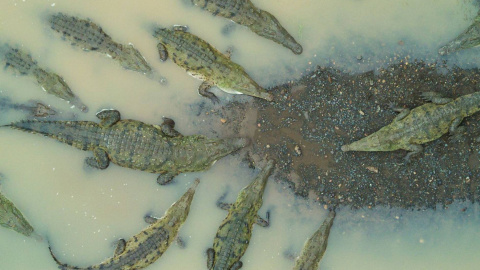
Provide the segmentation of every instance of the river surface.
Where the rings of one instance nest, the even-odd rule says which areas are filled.
[[[29,77],[16,77],[7,70],[0,70],[0,94],[20,103],[35,99],[53,106],[63,112],[59,117],[70,119],[73,112],[78,119],[96,121],[95,112],[104,108],[117,108],[125,119],[133,119],[160,125],[163,115],[176,120],[178,130],[184,134],[200,134],[223,137],[214,130],[222,121],[217,115],[197,116],[198,108],[209,101],[199,96],[196,90],[200,83],[169,60],[163,63],[159,61],[155,40],[149,31],[151,24],[166,26],[175,24],[188,25],[190,31],[206,40],[221,51],[233,48],[232,60],[242,65],[261,86],[269,87],[299,78],[318,66],[334,66],[350,73],[375,69],[396,60],[397,54],[432,62],[438,60],[437,49],[443,43],[453,38],[470,24],[478,9],[473,1],[449,0],[372,0],[354,1],[300,0],[296,1],[278,0],[253,1],[255,5],[272,13],[305,49],[299,57],[277,44],[257,36],[247,29],[195,7],[185,0],[143,1],[87,1],[5,0],[0,2],[0,42],[24,47],[43,66],[63,76],[74,92],[91,109],[85,114],[71,108],[66,102],[47,94]],[[244,152],[222,158],[207,172],[181,174],[168,186],[157,186],[156,175],[120,167],[113,164],[103,171],[87,168],[83,160],[92,154],[80,151],[50,139],[5,128],[0,128],[0,171],[4,176],[0,190],[18,206],[45,241],[40,242],[0,227],[0,269],[57,269],[48,251],[47,240],[61,261],[83,267],[98,263],[113,254],[115,241],[121,238],[127,239],[147,226],[142,219],[147,214],[162,216],[165,210],[183,194],[195,178],[201,179],[189,216],[179,233],[186,243],[185,249],[173,244],[165,254],[147,269],[206,269],[206,249],[212,245],[215,234],[226,213],[215,206],[216,199],[227,191],[226,201],[234,201],[238,192],[258,174],[243,162]],[[478,269],[480,242],[478,207],[468,202],[456,202],[447,209],[433,210],[410,210],[382,207],[354,210],[344,207],[339,210],[330,236],[328,249],[321,264],[322,269]],[[260,216],[271,210],[271,226],[267,229],[255,225],[249,247],[243,259],[245,269],[291,269],[294,263],[289,257],[299,254],[304,242],[321,224],[328,211],[313,200],[295,197],[289,189],[272,177],[267,186]],[[83,51],[62,40],[46,23],[46,15],[61,12],[91,19],[98,24],[117,42],[134,44],[158,73],[167,78],[167,85],[163,85],[140,74],[122,69],[115,61],[97,53]],[[467,66],[473,66],[477,50],[449,58],[452,63]],[[213,90],[221,99],[218,109],[232,100],[250,102],[251,98],[231,95]],[[22,113],[5,113],[0,116],[1,125],[26,118]],[[245,129],[239,135],[250,136],[251,130]]]

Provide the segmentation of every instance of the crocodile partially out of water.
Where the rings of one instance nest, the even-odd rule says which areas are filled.
[[[67,101],[74,106],[84,112],[88,112],[88,109],[72,91],[62,77],[39,66],[35,60],[33,60],[32,56],[22,49],[13,47],[6,44],[0,47],[0,55],[7,68],[19,75],[29,76],[35,78],[38,84],[48,93],[56,96]]]
[[[114,256],[97,265],[83,268],[68,265],[61,262],[57,259],[50,248],[50,253],[61,269],[65,270],[76,269],[105,269],[119,270],[142,269],[153,263],[161,257],[175,239],[181,226],[185,221],[189,213],[191,203],[193,199],[199,180],[197,179],[189,190],[176,202],[168,209],[163,217],[158,219],[148,216],[145,217],[145,221],[151,225],[132,237],[127,241],[120,239],[114,254]]]
[[[439,49],[439,54],[444,55],[454,52],[479,46],[480,44],[480,12],[474,19],[472,24],[463,32],[455,38]]]
[[[3,109],[3,111],[12,109],[13,110],[17,110],[24,111],[28,113],[34,117],[47,117],[55,115],[56,111],[49,106],[44,104],[39,101],[31,101],[26,104],[14,103],[9,98],[0,96],[0,113]]]
[[[174,29],[158,28],[154,30],[154,35],[159,41],[158,47],[161,61],[165,61],[169,55],[175,63],[186,70],[190,75],[203,81],[198,90],[200,95],[210,98],[214,103],[218,102],[218,98],[212,93],[208,91],[211,87],[215,86],[224,91],[231,94],[244,94],[272,101],[273,96],[255,82],[245,71],[241,66],[231,61],[229,56],[223,54],[206,42],[198,37],[186,31],[186,27],[174,27]]]
[[[435,92],[424,92],[423,98],[432,102],[415,108],[410,111],[409,109],[402,109],[392,123],[382,128],[376,132],[360,140],[347,145],[342,146],[342,151],[392,151],[402,149],[410,151],[405,158],[408,159],[412,155],[420,153],[423,149],[422,144],[435,140],[448,132],[457,139],[463,131],[463,127],[457,128],[464,118],[471,115],[480,110],[480,92],[465,95],[454,100],[450,98],[446,98]]]
[[[192,3],[214,14],[231,20],[241,25],[245,26],[258,35],[271,40],[289,49],[296,54],[301,54],[303,50],[302,46],[287,32],[273,15],[266,11],[255,7],[250,0],[191,0]]]
[[[62,13],[59,13],[49,16],[49,22],[52,29],[61,34],[64,39],[70,41],[73,45],[81,48],[86,51],[96,51],[106,55],[119,62],[123,68],[141,73],[152,79],[158,80],[162,83],[166,82],[165,78],[155,73],[142,55],[132,44],[126,45],[120,44],[116,42],[107,34],[103,30],[100,26],[89,20],[80,18]]]
[[[296,259],[295,264],[293,270],[317,270],[320,262],[327,248],[329,234],[336,214],[334,210],[332,210],[327,217],[320,227],[311,237],[305,244],[302,251],[301,255]]]
[[[241,268],[243,264],[240,260],[248,247],[252,233],[252,227],[254,223],[264,227],[269,226],[269,214],[267,211],[267,220],[260,218],[257,213],[263,203],[263,194],[267,181],[275,166],[273,160],[269,160],[267,164],[252,183],[251,183],[240,192],[234,204],[228,204],[220,202],[217,204],[223,209],[228,209],[229,213],[220,226],[214,239],[213,248],[207,249],[207,268],[217,270],[237,270]]]
[[[159,184],[165,184],[169,182],[180,173],[206,170],[217,160],[247,145],[248,140],[244,138],[213,139],[200,135],[194,135],[184,136],[174,129],[174,121],[166,118],[161,126],[147,124],[134,120],[120,120],[120,113],[116,110],[101,110],[96,116],[102,120],[100,124],[88,121],[42,121],[30,120],[13,123],[7,126],[21,130],[44,135],[85,151],[92,151],[95,156],[86,158],[87,165],[100,169],[104,169],[108,167],[110,161],[120,166],[149,172],[162,174],[156,179]]]
[[[41,240],[41,237],[37,235],[34,231],[34,229],[14,204],[9,200],[0,192],[0,225],[3,227],[15,230],[17,232],[29,237],[31,236],[37,239],[37,240]]]

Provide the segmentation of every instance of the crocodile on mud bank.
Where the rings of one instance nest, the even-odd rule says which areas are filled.
[[[86,113],[88,110],[87,106],[83,104],[79,98],[75,95],[73,93],[62,77],[39,66],[35,60],[33,60],[32,56],[25,51],[19,48],[15,48],[5,44],[0,49],[1,58],[8,69],[10,69],[19,75],[29,76],[35,78],[38,84],[48,93],[56,96],[67,101],[74,106]]]
[[[84,268],[68,265],[61,262],[57,259],[50,248],[50,253],[61,269],[65,270],[76,269],[104,269],[119,270],[142,269],[153,263],[161,257],[175,239],[181,226],[185,221],[189,213],[191,203],[193,199],[199,180],[197,179],[185,194],[167,210],[165,214],[162,218],[158,219],[148,216],[145,217],[145,221],[151,225],[132,237],[127,242],[123,239],[119,240],[113,257],[110,258],[99,264]]]
[[[42,238],[34,232],[34,229],[14,204],[9,200],[0,192],[0,226],[10,229],[29,237],[31,236],[40,241]]]
[[[440,48],[438,52],[440,55],[444,55],[452,53],[458,51],[471,48],[476,47],[480,45],[480,12],[474,19],[472,24],[463,32],[445,45]]]
[[[214,102],[218,102],[218,98],[212,93],[208,91],[211,87],[215,86],[224,91],[231,94],[244,94],[256,97],[270,101],[273,99],[272,94],[268,92],[257,84],[245,71],[241,66],[231,61],[229,55],[224,55],[205,41],[194,35],[186,31],[186,27],[174,27],[174,29],[155,28],[154,35],[159,41],[158,47],[161,61],[165,61],[169,55],[175,63],[186,70],[190,75],[203,81],[198,90],[199,94],[210,99]]]
[[[435,140],[448,132],[456,139],[465,129],[461,127],[458,127],[464,118],[480,111],[480,92],[474,93],[460,97],[454,100],[450,98],[446,98],[435,92],[424,92],[422,95],[424,99],[431,101],[433,103],[428,103],[413,109],[401,109],[399,114],[395,118],[392,123],[382,128],[376,132],[360,140],[347,145],[342,146],[342,151],[391,151],[402,149],[410,151],[405,158],[408,160],[410,156],[420,153],[423,149],[422,144]]]
[[[269,226],[269,214],[267,211],[267,220],[262,219],[257,213],[263,203],[263,195],[267,181],[274,168],[275,164],[274,160],[269,160],[266,165],[253,182],[244,188],[239,194],[235,203],[233,204],[218,202],[218,206],[226,210],[230,211],[220,226],[214,239],[213,248],[207,249],[207,268],[215,270],[237,270],[241,268],[243,264],[240,260],[248,247],[252,233],[252,226],[255,223],[263,227]]]
[[[120,166],[160,174],[156,181],[160,184],[165,184],[169,182],[179,173],[201,171],[208,169],[217,160],[233,152],[242,148],[248,144],[248,140],[244,138],[211,139],[201,135],[194,135],[184,136],[174,129],[175,122],[170,119],[164,119],[162,126],[146,124],[135,120],[120,120],[120,113],[116,110],[103,110],[97,113],[97,117],[102,120],[100,124],[88,121],[41,121],[29,120],[12,123],[6,126],[28,132],[41,134],[85,151],[92,151],[95,156],[86,158],[87,165],[100,169],[104,169],[108,167],[110,161]]]
[[[303,248],[300,256],[296,259],[295,264],[293,270],[317,270],[320,262],[327,248],[329,234],[335,218],[336,214],[335,210],[331,210],[329,214],[318,230],[317,230],[305,244]]]
[[[296,54],[301,54],[303,50],[302,46],[287,32],[273,15],[266,11],[256,8],[250,0],[198,0],[191,0],[193,4],[198,6],[208,11],[214,15],[217,15],[231,20],[241,25],[245,26],[258,35],[271,40],[289,49]]]
[[[160,75],[156,74],[141,54],[132,44],[126,45],[120,44],[114,41],[109,35],[105,33],[101,27],[89,20],[79,18],[60,13],[49,16],[49,22],[52,29],[61,34],[63,39],[70,41],[72,45],[79,47],[86,51],[96,51],[106,55],[119,62],[123,68],[141,73],[152,79],[157,80],[162,84],[166,83],[166,79]]]

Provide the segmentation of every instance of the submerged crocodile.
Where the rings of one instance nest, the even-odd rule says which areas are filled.
[[[208,91],[211,87],[215,86],[224,91],[231,94],[244,94],[264,99],[271,101],[273,98],[272,94],[268,93],[253,80],[250,77],[241,66],[231,61],[228,56],[223,54],[206,42],[198,37],[186,31],[186,27],[174,27],[174,29],[156,28],[153,34],[159,41],[158,47],[161,61],[165,61],[169,55],[176,64],[185,69],[188,73],[194,77],[204,81],[200,86],[198,90],[200,95],[211,99],[214,103],[218,102],[218,98],[212,93]]]
[[[9,98],[5,97],[0,97],[0,111],[12,109],[13,110],[19,110],[27,112],[32,116],[37,117],[45,117],[52,116],[56,114],[56,111],[49,106],[46,105],[38,101],[31,101],[27,104],[23,104],[13,103]]]
[[[412,155],[420,153],[423,149],[422,144],[435,140],[448,132],[456,139],[463,131],[465,127],[458,127],[464,118],[471,115],[480,110],[480,92],[465,95],[454,100],[450,98],[446,98],[435,92],[426,92],[422,94],[424,99],[432,102],[415,108],[410,111],[409,109],[402,109],[392,123],[382,128],[376,132],[360,140],[347,145],[342,146],[342,151],[392,151],[402,149],[410,151],[405,158],[408,159]]]
[[[119,62],[122,67],[126,69],[131,70],[144,74],[149,78],[158,80],[162,83],[166,82],[165,78],[155,73],[138,50],[134,48],[132,44],[126,45],[120,44],[114,41],[109,35],[105,33],[101,27],[89,20],[79,18],[60,13],[49,16],[49,22],[52,29],[61,34],[64,39],[70,41],[73,45],[81,48],[86,51],[96,51],[106,55]]]
[[[158,219],[148,216],[145,217],[145,221],[151,225],[132,237],[127,241],[120,239],[114,254],[114,256],[97,265],[83,268],[68,265],[61,262],[57,259],[50,248],[50,253],[61,269],[67,270],[74,269],[106,269],[119,270],[142,269],[153,263],[162,256],[176,237],[180,227],[185,221],[189,213],[190,206],[194,196],[199,180],[197,179],[189,190],[176,202],[168,209],[163,217]]]
[[[6,228],[12,229],[19,233],[20,233],[26,236],[31,236],[37,239],[37,240],[41,240],[41,237],[34,232],[34,229],[25,218],[22,213],[18,210],[16,206],[9,200],[0,192],[0,225]]]
[[[287,32],[273,15],[266,11],[256,8],[250,0],[191,0],[192,3],[210,12],[214,15],[218,15],[226,18],[245,26],[258,35],[271,40],[289,49],[296,54],[301,54],[303,50],[302,46]]]
[[[219,207],[230,211],[220,226],[214,239],[213,248],[207,249],[207,268],[217,270],[237,270],[241,268],[243,264],[240,260],[247,248],[252,234],[252,227],[254,223],[264,227],[269,226],[269,214],[267,211],[267,220],[260,218],[257,213],[263,203],[263,195],[267,180],[274,168],[274,161],[270,160],[257,178],[240,192],[234,204],[218,203]]]
[[[294,266],[293,270],[317,270],[319,263],[323,256],[327,248],[329,234],[336,214],[333,209],[320,227],[305,244],[302,251],[301,255],[297,259]]]
[[[27,52],[21,49],[12,47],[6,44],[0,47],[0,52],[2,60],[5,62],[7,68],[13,70],[16,74],[30,76],[35,78],[40,86],[48,93],[56,96],[67,101],[74,106],[84,112],[88,111],[87,106],[83,104],[77,96],[73,94],[73,93],[62,77],[52,72],[46,70],[39,66]]]
[[[28,120],[9,124],[12,128],[44,135],[85,151],[92,151],[95,156],[86,158],[87,165],[100,169],[104,169],[108,167],[110,161],[120,166],[149,172],[162,174],[156,179],[159,184],[165,184],[169,182],[177,175],[182,172],[190,172],[206,170],[217,160],[247,145],[248,140],[244,138],[216,139],[211,139],[201,135],[194,135],[184,136],[174,129],[174,121],[166,118],[161,126],[147,124],[134,120],[120,120],[120,113],[116,110],[101,110],[96,116],[102,120],[100,124],[88,121],[44,121]]]
[[[454,52],[475,47],[480,45],[480,12],[474,19],[473,23],[462,33],[455,38],[439,49],[439,54],[444,55]]]

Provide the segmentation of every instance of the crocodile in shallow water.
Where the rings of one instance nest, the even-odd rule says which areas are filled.
[[[439,49],[439,54],[444,55],[454,52],[475,47],[480,45],[480,12],[474,19],[473,23],[463,32],[455,38]]]
[[[218,98],[212,93],[208,91],[211,87],[215,86],[224,91],[231,94],[244,94],[265,99],[269,101],[273,99],[272,95],[259,86],[245,71],[241,66],[231,61],[228,56],[224,55],[205,41],[194,35],[186,31],[186,27],[174,27],[174,29],[156,28],[153,34],[159,41],[158,47],[161,61],[165,61],[169,55],[175,63],[186,70],[189,74],[203,81],[198,90],[200,95],[210,98],[214,102],[218,102]]]
[[[243,264],[240,260],[247,248],[252,234],[252,227],[254,223],[265,227],[269,225],[269,214],[267,211],[267,220],[260,218],[257,213],[263,203],[263,195],[267,180],[274,168],[274,161],[270,160],[257,178],[240,192],[235,203],[231,205],[219,202],[218,205],[223,209],[228,209],[229,213],[220,226],[214,239],[213,248],[207,249],[207,265],[208,269],[221,270],[236,270],[241,268]]]
[[[62,77],[39,66],[27,52],[21,49],[12,47],[6,44],[0,47],[1,58],[6,65],[7,69],[13,70],[16,74],[30,76],[36,79],[39,85],[48,93],[56,96],[67,101],[74,106],[84,112],[88,111],[87,106],[83,104],[77,96],[73,94],[73,93]]]
[[[166,118],[161,126],[147,124],[134,120],[120,120],[120,113],[116,110],[101,110],[96,116],[102,120],[100,124],[88,121],[43,121],[29,120],[17,122],[8,125],[12,128],[45,135],[72,146],[85,151],[92,151],[95,156],[86,158],[87,165],[100,169],[104,169],[108,167],[110,161],[120,166],[149,172],[162,174],[156,179],[159,184],[165,184],[169,182],[177,175],[182,172],[189,172],[206,170],[217,160],[247,145],[248,140],[244,138],[213,139],[200,135],[194,135],[184,136],[174,129],[174,121]]]
[[[39,240],[42,238],[35,233],[33,228],[13,203],[9,200],[0,192],[0,225],[6,228],[12,229],[19,233],[20,233],[26,236],[31,236]]]
[[[295,264],[293,270],[317,270],[319,263],[323,256],[327,248],[329,234],[336,214],[334,210],[332,210],[327,217],[320,227],[305,244],[302,251],[301,255],[296,259]]]
[[[114,254],[114,256],[97,265],[83,268],[68,265],[61,262],[56,258],[50,248],[51,255],[60,267],[65,270],[76,269],[110,269],[115,270],[142,269],[153,263],[162,256],[176,237],[180,227],[185,221],[188,215],[191,203],[193,199],[199,180],[197,179],[189,190],[176,202],[168,209],[163,217],[158,219],[148,216],[145,217],[145,221],[151,225],[132,237],[127,241],[120,239]]]
[[[96,51],[106,55],[119,62],[123,68],[141,73],[152,79],[158,80],[162,83],[166,82],[165,78],[155,73],[138,50],[134,48],[132,44],[126,45],[120,44],[114,41],[109,35],[105,33],[101,27],[89,20],[79,18],[60,13],[49,16],[49,22],[52,29],[61,34],[64,39],[70,41],[73,45],[81,48],[86,51]]]
[[[212,14],[224,17],[249,28],[258,35],[271,40],[289,49],[296,54],[301,54],[303,50],[302,46],[287,32],[273,15],[266,11],[256,8],[250,0],[191,0],[192,3],[212,13]]]
[[[402,149],[410,151],[405,158],[408,159],[412,155],[420,153],[423,149],[422,144],[435,140],[448,132],[457,139],[463,131],[465,127],[458,127],[464,118],[471,115],[480,110],[480,92],[465,95],[454,100],[450,98],[446,98],[435,92],[423,92],[423,98],[432,102],[415,108],[411,110],[407,109],[402,109],[392,123],[382,128],[376,132],[360,140],[347,145],[342,146],[342,151],[391,151]]]
[[[39,101],[31,101],[26,104],[21,104],[12,102],[9,98],[0,96],[0,111],[13,110],[18,110],[23,111],[28,113],[34,117],[47,117],[55,115],[56,111],[49,106],[44,104]]]

